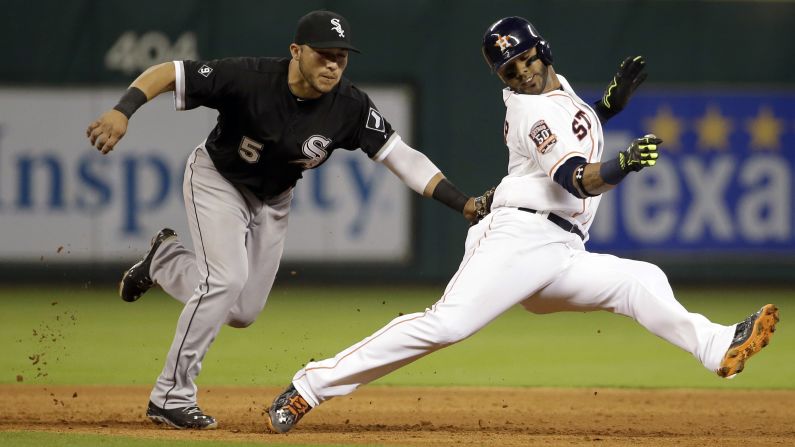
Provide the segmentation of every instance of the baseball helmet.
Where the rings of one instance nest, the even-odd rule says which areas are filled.
[[[512,16],[498,20],[487,29],[483,37],[482,46],[482,53],[488,65],[495,71],[499,70],[503,65],[524,52],[534,47],[536,48],[539,58],[545,65],[551,65],[553,60],[549,43],[540,35],[530,22],[521,17]]]

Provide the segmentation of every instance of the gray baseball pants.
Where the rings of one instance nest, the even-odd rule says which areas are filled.
[[[179,318],[174,339],[168,353],[165,365],[149,398],[156,406],[168,409],[196,405],[197,400],[195,379],[200,372],[203,359],[223,324],[242,329],[252,324],[264,307],[273,284],[283,250],[292,195],[292,190],[264,202],[246,190],[237,188],[219,174],[202,144],[188,157],[183,184],[183,194],[194,250],[189,250],[178,240],[173,239],[163,244],[154,255],[150,270],[151,277],[170,295],[185,305]]]

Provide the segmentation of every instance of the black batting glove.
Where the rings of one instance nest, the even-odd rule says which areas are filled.
[[[617,72],[606,89],[602,98],[598,101],[594,105],[601,122],[604,123],[617,114],[626,106],[634,92],[645,80],[648,74],[644,72],[646,64],[644,56],[636,56],[634,57],[627,57],[621,64]]]
[[[619,153],[619,164],[622,171],[626,174],[633,171],[637,172],[646,167],[650,167],[655,165],[659,155],[656,147],[664,141],[652,134],[648,134],[642,138],[635,139],[629,147],[624,151]]]

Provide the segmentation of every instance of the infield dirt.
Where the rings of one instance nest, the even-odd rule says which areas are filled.
[[[89,433],[163,439],[240,441],[287,444],[352,444],[423,446],[484,445],[514,446],[525,445],[670,446],[739,445],[746,446],[795,445],[795,391],[765,391],[643,390],[617,389],[458,388],[365,387],[352,395],[332,400],[313,411],[287,436],[264,433],[264,407],[282,390],[274,388],[207,387],[201,391],[199,403],[205,411],[219,419],[219,429],[212,431],[179,431],[152,424],[144,416],[149,387],[49,386],[16,384],[0,386],[0,430]]]

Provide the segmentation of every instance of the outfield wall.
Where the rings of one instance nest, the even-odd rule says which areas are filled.
[[[790,281],[795,264],[792,173],[795,162],[795,67],[789,55],[795,50],[795,3],[714,1],[458,1],[301,1],[291,2],[182,0],[176,2],[10,1],[4,9],[11,21],[0,30],[0,45],[7,62],[0,65],[0,248],[0,280],[51,278],[73,280],[106,279],[139,253],[153,232],[167,224],[186,234],[180,187],[184,159],[214,124],[214,111],[175,112],[164,95],[132,119],[130,134],[109,158],[90,150],[82,135],[87,122],[113,103],[125,86],[149,65],[174,58],[208,59],[240,55],[286,55],[296,19],[309,10],[326,7],[344,13],[352,23],[354,40],[364,53],[352,57],[347,76],[365,88],[402,137],[428,154],[460,188],[474,193],[497,183],[504,174],[507,158],[501,136],[503,108],[498,83],[482,62],[478,46],[483,29],[498,17],[515,14],[530,18],[552,44],[556,66],[586,98],[595,99],[621,59],[632,53],[648,57],[650,77],[627,111],[606,126],[607,147],[613,152],[635,137],[651,131],[666,139],[661,165],[629,180],[604,200],[592,230],[591,249],[659,262],[677,280],[714,281]],[[402,280],[443,282],[458,265],[467,226],[460,217],[406,189],[382,167],[357,151],[336,154],[323,168],[309,173],[299,184],[285,256],[286,270],[303,280]]]

